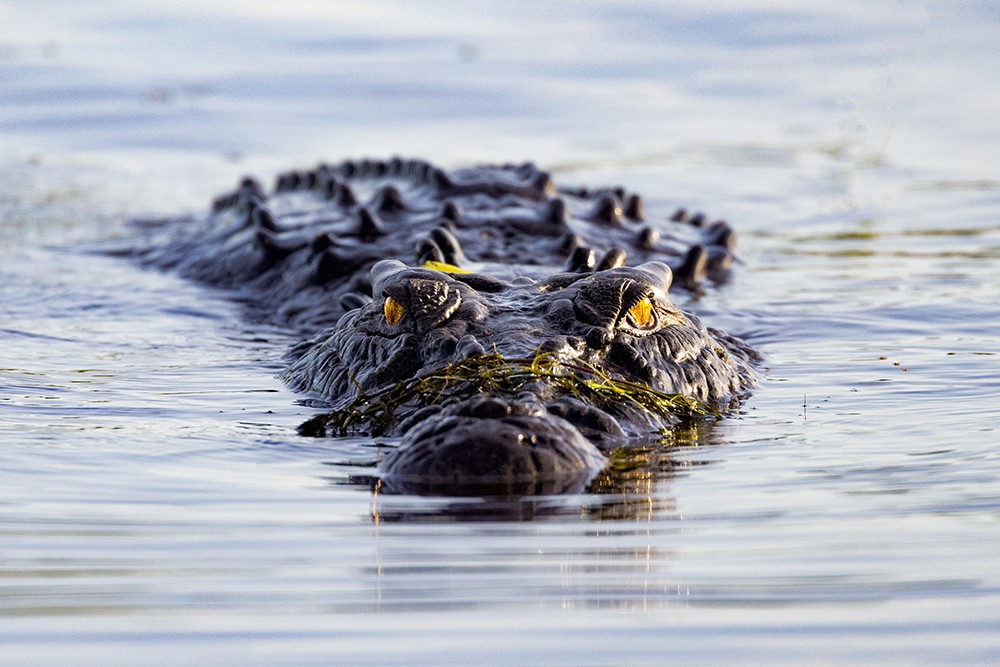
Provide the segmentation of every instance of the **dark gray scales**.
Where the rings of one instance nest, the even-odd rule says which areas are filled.
[[[507,491],[569,490],[603,466],[605,450],[664,426],[661,420],[630,400],[600,403],[572,389],[565,379],[601,376],[618,385],[689,397],[721,413],[736,406],[755,381],[756,351],[742,341],[709,328],[670,302],[669,288],[694,289],[705,280],[724,281],[733,261],[734,234],[727,224],[680,212],[652,222],[640,197],[621,188],[557,188],[550,175],[531,164],[475,167],[448,172],[420,160],[347,162],[279,175],[271,194],[250,178],[216,201],[205,217],[145,222],[148,235],[136,254],[142,261],[212,285],[233,289],[256,315],[309,336],[290,352],[285,379],[294,389],[318,395],[339,413],[421,378],[479,359],[528,360],[541,357],[558,380],[533,379],[513,389],[457,382],[448,391],[408,396],[379,427],[360,419],[354,432],[401,437],[401,445],[385,459],[380,473],[403,488],[425,490],[489,486]],[[313,421],[313,432],[336,436],[337,430],[321,419]]]
[[[531,164],[475,167],[447,172],[422,160],[351,161],[278,175],[271,193],[249,177],[234,191],[216,199],[208,216],[145,222],[147,228],[162,227],[139,253],[143,261],[212,285],[241,289],[268,318],[307,332],[335,323],[342,314],[359,303],[356,294],[369,294],[368,270],[380,259],[397,259],[416,266],[431,260],[508,278],[520,272],[535,276],[561,271],[591,271],[655,259],[671,265],[676,286],[691,289],[706,279],[723,281],[732,263],[734,238],[729,224],[680,211],[655,226],[646,221],[642,198],[621,188],[557,188],[550,175]]]

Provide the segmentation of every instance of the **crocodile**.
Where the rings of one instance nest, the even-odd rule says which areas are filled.
[[[141,261],[234,292],[253,314],[295,331],[302,341],[289,351],[283,379],[294,389],[322,399],[332,411],[304,423],[301,432],[316,435],[380,435],[402,439],[380,462],[378,477],[404,491],[457,492],[461,489],[524,493],[576,490],[607,464],[607,452],[630,439],[669,427],[681,415],[702,410],[719,413],[732,411],[755,383],[759,353],[746,342],[709,327],[671,302],[669,289],[697,290],[707,281],[724,282],[733,267],[735,236],[729,224],[679,209],[659,225],[649,224],[643,198],[622,188],[558,188],[549,174],[532,164],[483,166],[447,171],[422,160],[356,160],[279,174],[270,193],[253,178],[244,178],[235,190],[217,198],[205,215],[142,221],[147,233],[132,253]]]

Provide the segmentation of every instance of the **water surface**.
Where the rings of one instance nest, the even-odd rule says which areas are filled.
[[[996,430],[1000,367],[1000,196],[996,35],[1000,16],[990,3],[780,3],[769,10],[748,2],[566,4],[371,3],[354,10],[310,4],[112,2],[0,4],[0,420],[0,653],[5,664],[211,663],[637,664],[669,661],[991,663],[1000,658],[1000,467]],[[288,334],[248,323],[227,295],[80,250],[94,240],[121,237],[128,217],[196,212],[247,172],[266,180],[278,170],[349,156],[421,155],[451,168],[474,162],[534,159],[566,183],[626,185],[643,193],[657,216],[682,205],[728,219],[740,233],[741,260],[732,283],[677,300],[716,326],[745,336],[768,354],[765,380],[738,415],[678,436],[677,446],[653,451],[648,469],[588,494],[499,500],[389,496],[356,481],[379,454],[371,441],[301,439],[294,427],[313,412],[275,378]]]

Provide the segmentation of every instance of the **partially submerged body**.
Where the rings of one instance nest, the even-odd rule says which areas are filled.
[[[349,421],[353,432],[402,437],[401,445],[386,457],[380,472],[398,485],[432,489],[454,485],[515,490],[558,488],[593,475],[606,461],[603,452],[628,438],[669,427],[674,416],[693,410],[728,411],[754,382],[757,353],[743,341],[710,329],[672,304],[667,293],[673,282],[690,289],[705,278],[723,278],[732,261],[733,234],[727,225],[675,214],[676,239],[645,223],[642,200],[619,189],[557,191],[549,176],[530,165],[478,168],[448,173],[419,161],[350,163],[280,176],[272,197],[250,179],[232,194],[218,199],[208,219],[155,223],[160,232],[140,253],[143,260],[211,284],[237,289],[258,313],[311,336],[292,350],[285,380],[295,389],[320,395],[335,409],[330,417],[313,420],[310,431],[338,436]],[[419,384],[436,377],[444,383]]]

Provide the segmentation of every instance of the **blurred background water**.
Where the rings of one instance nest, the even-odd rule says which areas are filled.
[[[0,2],[0,662],[7,664],[204,664],[383,663],[660,664],[667,661],[993,663],[1000,659],[1000,458],[997,447],[1000,266],[999,9],[992,2],[746,2],[311,2]],[[661,220],[678,205],[728,219],[739,232],[742,263],[730,285],[677,299],[718,327],[746,336],[768,354],[766,378],[740,415],[678,437],[678,447],[655,452],[653,471],[591,494],[491,501],[378,495],[353,480],[374,457],[372,442],[299,438],[294,427],[311,413],[274,378],[288,336],[244,321],[226,295],[73,248],[122,235],[128,217],[199,211],[240,178],[349,157],[423,156],[450,168],[478,162],[535,160],[563,183],[623,184],[642,193]]]

